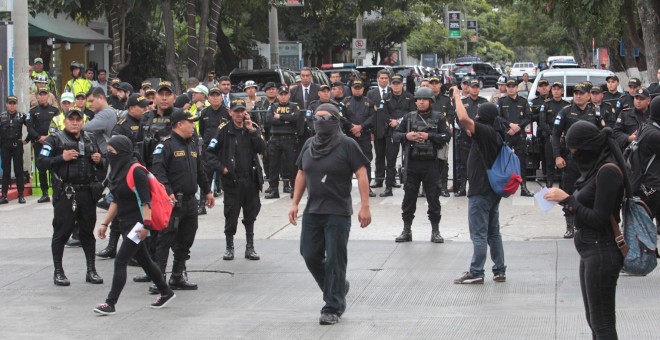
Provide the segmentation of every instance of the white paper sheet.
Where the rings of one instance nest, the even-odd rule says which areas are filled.
[[[555,202],[548,201],[544,199],[544,195],[549,192],[549,188],[545,187],[538,192],[534,195],[535,200],[540,208],[546,213],[552,209],[553,207],[557,205]]]
[[[143,227],[143,225],[139,222],[137,222],[135,226],[132,229],[127,235],[128,238],[134,242],[134,243],[139,244],[141,241],[138,237],[137,231]]]

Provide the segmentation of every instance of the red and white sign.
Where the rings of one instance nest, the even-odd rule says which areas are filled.
[[[355,59],[365,59],[366,55],[366,48],[367,44],[366,39],[359,39],[355,38],[353,39],[352,40],[352,46],[351,44],[353,57]]]

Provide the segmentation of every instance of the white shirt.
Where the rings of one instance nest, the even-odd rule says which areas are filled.
[[[384,88],[379,86],[378,89],[379,87],[379,93],[381,97],[382,100],[384,100],[384,96],[389,92],[388,89],[388,87],[384,87]]]

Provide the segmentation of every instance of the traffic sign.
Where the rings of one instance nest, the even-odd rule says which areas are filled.
[[[365,59],[366,57],[367,42],[366,39],[361,39],[356,38],[352,39],[352,46],[351,44],[353,57],[355,59]]]
[[[304,0],[276,0],[275,2],[274,0],[274,5],[278,7],[300,7],[304,6]]]
[[[466,22],[467,30],[474,31],[476,32],[478,29],[478,25],[477,20],[466,20]]]
[[[457,11],[450,11],[447,13],[448,17],[448,38],[452,38],[456,39],[461,37],[461,13]]]

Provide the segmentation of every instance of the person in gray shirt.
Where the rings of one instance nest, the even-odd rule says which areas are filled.
[[[91,132],[94,136],[104,157],[107,152],[107,142],[110,138],[113,130],[117,122],[117,114],[115,109],[108,105],[104,91],[99,87],[95,87],[91,89],[87,99],[91,109],[95,112],[94,119],[87,122],[83,127],[83,131]]]

